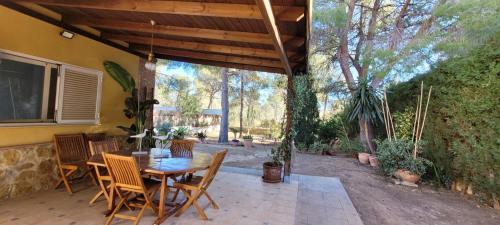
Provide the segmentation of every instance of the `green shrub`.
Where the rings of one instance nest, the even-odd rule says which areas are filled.
[[[341,117],[335,116],[333,116],[326,120],[324,120],[319,123],[318,132],[318,139],[321,141],[328,143],[332,140],[333,140],[338,137],[337,132],[339,128],[340,118]]]
[[[307,74],[300,76],[294,76],[295,96],[293,100],[293,129],[296,133],[294,140],[297,143],[304,143],[307,147],[315,142],[315,137],[317,132],[319,121],[318,103],[317,100],[316,93],[314,89],[313,80],[312,76]]]
[[[325,143],[321,142],[316,142],[309,146],[309,149],[308,147],[307,152],[314,153],[323,153],[329,151],[331,149],[329,145]]]
[[[467,55],[450,59],[439,64],[426,74],[416,77],[410,81],[393,86],[389,91],[389,102],[392,106],[393,112],[402,111],[409,106],[416,106],[416,96],[420,91],[420,82],[424,81],[426,87],[433,86],[432,94],[422,139],[427,143],[423,155],[434,163],[433,173],[426,174],[449,187],[449,181],[458,178],[462,179],[467,183],[472,183],[475,193],[479,192],[500,195],[500,152],[500,142],[498,136],[500,132],[500,75],[500,51],[498,39],[494,39],[484,46],[473,50]]]
[[[431,162],[424,158],[417,156],[416,160],[413,158],[412,153],[414,146],[413,141],[401,139],[389,141],[390,140],[386,139],[383,142],[377,141],[377,156],[381,170],[388,176],[392,176],[397,169],[405,169],[415,174],[422,175],[426,173],[427,167],[431,165]],[[419,147],[421,153],[422,146],[421,144]]]
[[[242,138],[245,140],[253,140],[253,136],[251,135],[244,135]]]
[[[179,140],[185,139],[183,138],[188,134],[189,130],[187,127],[180,127],[176,128],[173,132],[173,138]]]
[[[394,123],[396,136],[397,138],[409,140],[412,139],[414,120],[415,122],[415,114],[414,109],[410,107],[406,107],[403,112],[401,111],[393,113],[393,121]]]

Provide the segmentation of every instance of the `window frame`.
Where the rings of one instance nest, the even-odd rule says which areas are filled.
[[[49,126],[72,125],[93,125],[100,124],[100,118],[102,94],[102,83],[103,75],[102,71],[94,69],[82,67],[61,62],[44,58],[22,53],[0,48],[0,57],[6,59],[36,65],[45,66],[44,87],[42,100],[41,119],[17,120],[21,122],[0,122],[0,127],[38,126]],[[82,121],[74,123],[67,123],[63,121],[59,121],[59,108],[62,83],[61,85],[62,68],[65,67],[78,68],[92,74],[98,74],[100,81],[97,95],[98,99],[96,109],[96,121]],[[50,88],[50,74],[52,68],[57,68],[58,71],[57,76],[55,99],[54,118],[47,118],[48,107]],[[28,122],[33,121],[35,122]]]

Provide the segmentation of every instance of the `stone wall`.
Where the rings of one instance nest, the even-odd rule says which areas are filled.
[[[42,143],[44,144],[25,145],[0,148],[0,199],[12,198],[26,195],[33,192],[50,189],[53,188],[58,179],[58,175],[56,167],[55,151],[52,143]]]
[[[27,195],[34,192],[45,190],[53,189],[56,183],[59,179],[59,173],[58,173],[54,147],[53,143],[42,143],[40,144],[25,145],[6,147],[0,148],[0,200],[5,199],[18,197]],[[135,149],[135,143],[126,143],[127,136],[115,136],[120,145],[120,149]]]

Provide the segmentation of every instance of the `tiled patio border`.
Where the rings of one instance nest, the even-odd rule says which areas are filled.
[[[298,182],[298,189],[297,204],[295,214],[295,225],[364,225],[357,211],[351,201],[339,178],[335,177],[307,176],[309,175],[292,174],[292,182]],[[223,166],[220,170],[226,172],[260,176],[262,175],[262,170]]]

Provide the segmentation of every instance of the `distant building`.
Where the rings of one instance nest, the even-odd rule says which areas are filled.
[[[155,106],[153,112],[153,122],[155,125],[160,124],[162,124],[166,122],[170,123],[174,125],[178,123],[180,118],[180,111],[174,106]]]
[[[216,125],[220,123],[220,119],[222,116],[222,109],[203,109],[201,113],[201,122],[207,123],[209,125]]]

